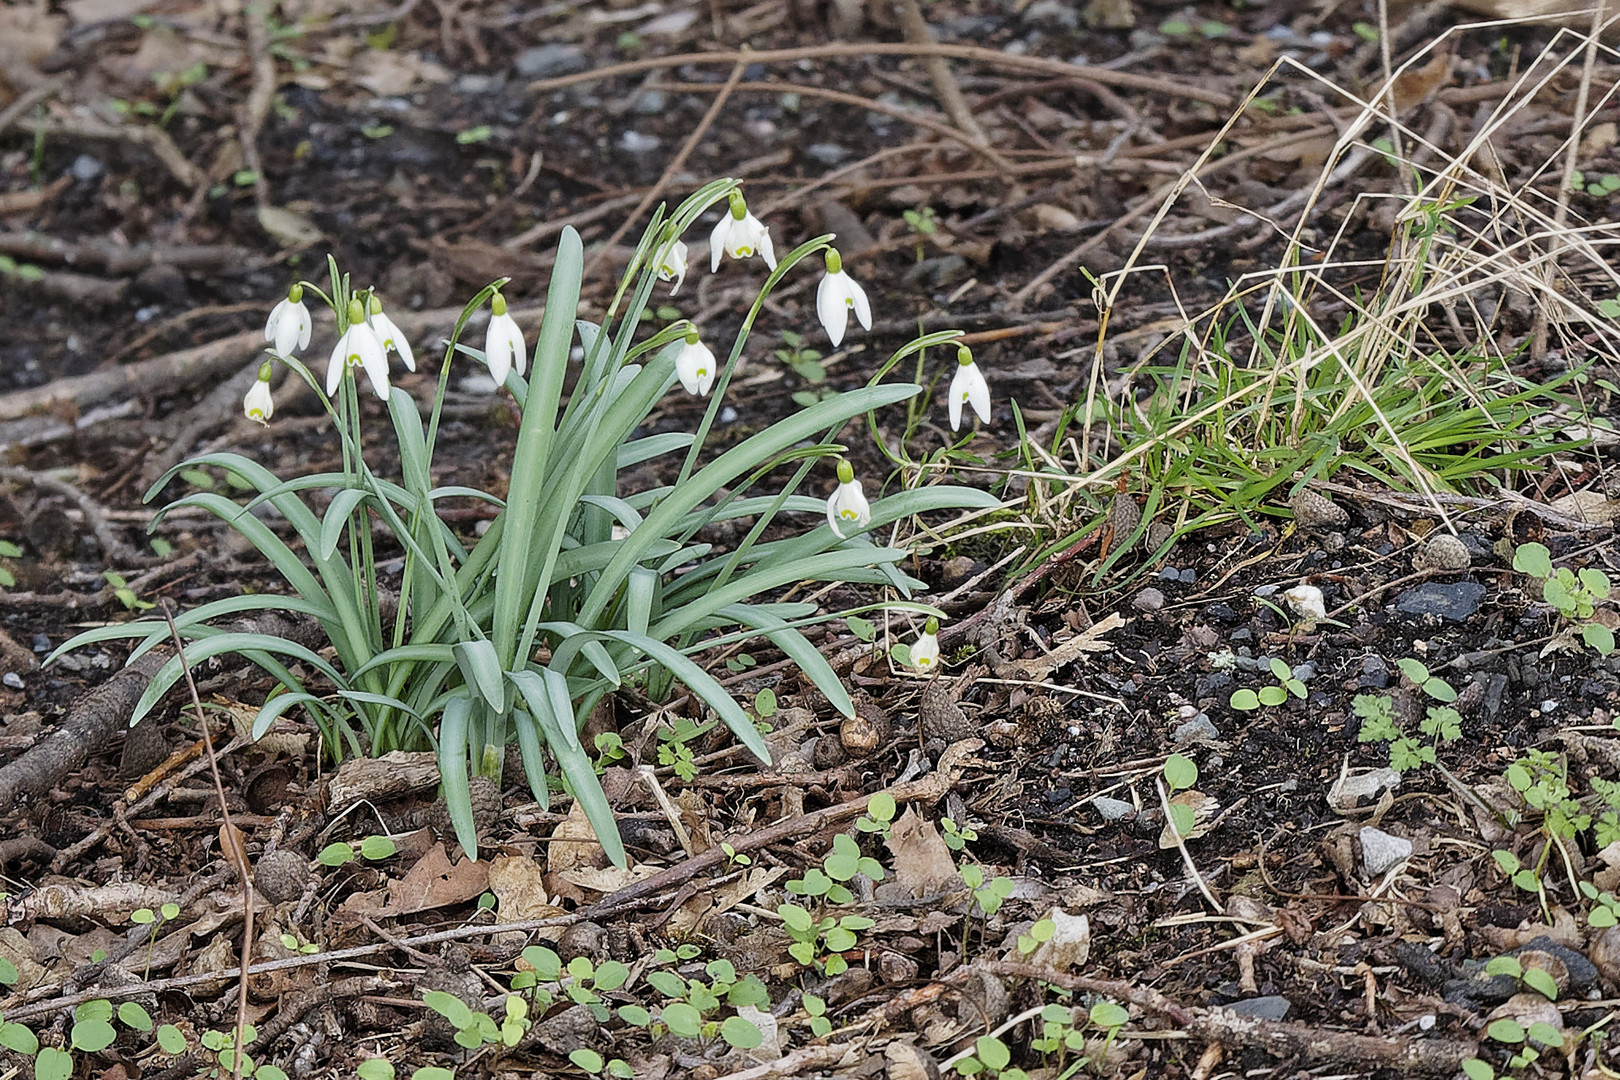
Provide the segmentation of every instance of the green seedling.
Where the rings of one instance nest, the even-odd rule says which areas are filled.
[[[1514,550],[1513,568],[1541,581],[1544,601],[1568,621],[1579,626],[1582,640],[1605,657],[1615,649],[1614,632],[1601,622],[1593,621],[1597,605],[1610,599],[1611,585],[1606,574],[1595,568],[1582,568],[1577,572],[1565,567],[1553,568],[1549,549],[1538,543],[1525,543]]]
[[[1280,658],[1271,658],[1268,666],[1272,675],[1278,680],[1276,684],[1263,687],[1258,691],[1247,688],[1241,688],[1233,692],[1229,701],[1230,707],[1243,711],[1250,711],[1263,707],[1273,707],[1282,705],[1290,694],[1299,699],[1306,699],[1308,692],[1304,682],[1294,677],[1288,665]]]

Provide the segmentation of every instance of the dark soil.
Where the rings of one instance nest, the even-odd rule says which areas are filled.
[[[251,976],[256,1057],[294,1075],[351,1075],[359,1059],[385,1053],[401,1070],[458,1064],[463,1074],[561,1074],[580,1046],[630,1060],[638,1076],[721,1076],[752,1064],[723,1050],[553,1008],[515,1050],[462,1052],[419,1006],[425,990],[476,998],[509,983],[520,942],[509,933],[399,944],[490,919],[485,892],[529,918],[595,913],[553,943],[561,954],[636,963],[687,942],[767,984],[789,1054],[814,1043],[800,995],[824,996],[847,1061],[805,1059],[770,1075],[903,1075],[907,1043],[939,1063],[1056,993],[1030,978],[963,977],[964,965],[1023,959],[1015,939],[1055,905],[1090,919],[1090,956],[1070,973],[1158,993],[1188,1009],[1268,999],[1321,1045],[1226,1037],[1132,998],[1132,1019],[1096,1072],[1124,1076],[1406,1075],[1349,1037],[1473,1045],[1508,993],[1464,969],[1543,937],[1570,953],[1560,1006],[1573,1074],[1620,1066],[1602,1041],[1572,1036],[1611,1017],[1620,967],[1571,876],[1613,887],[1619,861],[1588,834],[1546,860],[1544,897],[1513,887],[1490,853],[1545,858],[1541,819],[1515,805],[1502,773],[1531,748],[1565,753],[1576,798],[1620,778],[1619,664],[1582,647],[1543,649],[1562,626],[1501,554],[1535,519],[1469,506],[1452,517],[1474,555],[1468,570],[1413,576],[1413,559],[1439,522],[1359,478],[1345,527],[1303,529],[1279,501],[1249,526],[1206,529],[1152,554],[1140,546],[1100,575],[1103,502],[1087,503],[1035,543],[1080,537],[1036,564],[1005,535],[935,550],[909,569],[947,599],[944,688],[967,727],[939,726],[925,689],[836,625],[825,637],[878,739],[868,747],[768,648],[707,659],[736,693],[776,692],[781,742],[805,773],[761,773],[719,736],[699,744],[696,779],[656,770],[694,846],[684,853],[662,807],[622,761],[606,775],[634,860],[651,871],[924,774],[966,733],[951,791],[914,809],[977,831],[968,853],[1019,887],[988,919],[956,881],[919,899],[867,888],[852,909],[878,920],[835,978],[800,969],[770,912],[854,816],[834,816],[750,850],[753,870],[785,873],[742,896],[724,859],[657,893],[624,899],[629,878],[562,876],[569,800],[542,811],[513,768],[489,852],[547,870],[539,900],[462,868],[439,881],[455,898],[356,919],[354,899],[429,865],[432,787],[349,808],[329,801],[330,764],[309,739],[236,750],[220,760],[225,795],[262,876],[268,848],[312,858],[331,842],[391,831],[400,854],[316,872],[257,916],[258,960],[292,956],[279,939],[371,953]],[[256,191],[237,138],[255,77],[242,18],[188,3],[17,16],[0,89],[0,251],[25,269],[0,275],[0,391],[35,407],[0,408],[0,536],[21,548],[0,598],[0,763],[18,758],[122,665],[122,650],[93,647],[41,669],[40,658],[80,629],[129,616],[104,574],[121,573],[140,603],[196,604],[279,585],[267,566],[210,518],[171,516],[148,539],[146,485],[185,455],[229,447],[286,472],[337,467],[337,447],[314,400],[284,385],[268,429],[202,406],[213,387],[258,365],[254,341],[197,374],[86,397],[40,391],[257,330],[293,278],[324,278],[324,254],[418,320],[413,336],[435,344],[450,328],[441,314],[499,276],[516,310],[540,303],[556,234],[514,243],[537,225],[575,221],[594,255],[585,311],[601,313],[638,232],[613,232],[698,126],[716,91],[733,69],[683,54],[903,41],[888,10],[850,27],[815,3],[523,7],[408,3],[393,13],[306,0],[271,18],[276,94],[255,144],[264,185]],[[1216,138],[1229,112],[1198,97],[1241,99],[1280,54],[1358,93],[1377,87],[1376,5],[1090,4],[939,1],[923,8],[941,41],[1161,78],[1157,91],[954,58],[950,69],[1009,172],[935,130],[951,123],[922,58],[857,54],[745,65],[743,83],[795,83],[769,92],[739,87],[664,193],[674,201],[714,174],[739,175],[779,249],[831,230],[872,298],[877,324],[828,364],[828,386],[849,389],[920,329],[963,328],[990,378],[996,415],[967,448],[992,465],[1012,466],[1019,422],[1046,433],[1086,391],[1098,328],[1090,278],[1123,266],[1150,214],[1118,227]],[[241,923],[206,769],[146,804],[124,790],[198,736],[175,693],[152,717],[24,804],[0,807],[0,956],[33,973],[0,1007],[59,1043],[68,1026],[54,999],[172,977],[132,999],[194,1033],[234,1021],[236,980],[184,981],[237,963]],[[1116,379],[1166,335],[1165,320],[1215,304],[1233,280],[1277,263],[1293,218],[1199,242],[1196,235],[1316,182],[1320,147],[1286,144],[1216,176],[1159,225],[1176,292],[1148,273],[1133,278],[1109,323],[1105,378]],[[1450,152],[1557,29],[1519,26],[1454,32],[1451,68],[1408,107],[1407,129],[1441,130]],[[1388,764],[1387,745],[1363,740],[1357,695],[1387,696],[1410,732],[1433,704],[1396,666],[1413,657],[1459,692],[1460,735],[1388,792],[1331,802],[1341,777]],[[716,440],[722,447],[792,412],[807,384],[772,352],[814,324],[813,279],[781,287],[755,331]],[[440,450],[446,481],[502,490],[515,436],[511,405],[455,385]],[[1510,182],[1552,195],[1574,100],[1577,62],[1497,148]],[[1325,194],[1313,237],[1350,223],[1338,256],[1368,259],[1345,283],[1375,289],[1389,235],[1355,198],[1401,190],[1394,171],[1376,162]],[[1322,86],[1286,68],[1227,137],[1235,149],[1310,128],[1332,143]],[[740,326],[756,279],[704,268],[707,220],[692,230],[692,277],[670,304],[722,342]],[[182,916],[194,929],[130,950],[129,902],[95,890],[128,882],[173,899],[201,881]],[[1159,782],[1172,752],[1197,762],[1202,832],[1181,851],[1167,845]],[[108,1050],[82,1056],[77,1075],[176,1076],[195,1072],[128,1032]],[[1614,66],[1599,62],[1586,175],[1616,174]],[[655,766],[657,704],[627,693],[595,720]],[[1610,529],[1564,529],[1556,515],[1536,532],[1568,566],[1614,567]],[[203,672],[203,698],[250,716],[271,686],[259,675],[221,666]],[[139,141],[74,133],[122,117],[163,129],[192,170],[186,183]],[[1533,501],[1605,484],[1602,448],[1573,448]],[[1525,347],[1523,375],[1592,360],[1591,391],[1620,376],[1600,350],[1535,355]],[[1234,710],[1232,692],[1273,685],[1272,657],[1306,685],[1281,706]],[[1424,8],[1392,33],[1396,63],[1459,20]],[[1291,627],[1281,592],[1305,580],[1322,589],[1330,620]],[[531,81],[661,55],[669,66],[540,90]],[[1074,660],[1043,669],[1042,659],[1116,612],[1127,620]],[[294,212],[321,234],[300,244],[260,227],[260,203]],[[1367,827],[1412,844],[1389,872],[1368,869]],[[690,431],[701,406],[676,393],[647,428]],[[101,900],[59,917],[37,907],[46,885]],[[833,90],[926,117],[932,128],[814,94]],[[1043,1067],[1027,1021],[1002,1035],[1027,1069]],[[1613,227],[1607,196],[1579,194],[1571,218]],[[883,477],[885,462],[853,427],[850,452],[865,476]],[[1532,317],[1519,309],[1496,324],[1513,346],[1530,342]],[[607,997],[613,1006],[661,1002],[643,981]],[[947,443],[938,415],[914,439],[919,457]],[[434,375],[399,382],[431,401]],[[1509,1052],[1487,1040],[1479,1054],[1501,1067]],[[893,850],[852,831],[886,865]]]

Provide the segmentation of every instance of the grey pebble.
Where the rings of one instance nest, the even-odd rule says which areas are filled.
[[[1197,716],[1179,725],[1174,732],[1173,743],[1179,746],[1194,742],[1218,741],[1221,735],[1208,715],[1201,712]]]
[[[1146,612],[1157,612],[1164,607],[1166,600],[1165,596],[1159,589],[1148,587],[1141,590],[1132,600],[1132,605],[1139,610]]]
[[[551,77],[583,70],[588,63],[583,49],[578,45],[559,43],[549,43],[527,49],[518,55],[514,62],[515,69],[520,76],[535,79]]]
[[[806,156],[819,163],[827,165],[837,165],[849,157],[849,150],[837,144],[825,142],[818,142],[807,145],[804,151]]]
[[[1397,610],[1405,614],[1438,616],[1443,619],[1456,622],[1465,621],[1477,611],[1487,592],[1485,585],[1467,581],[1449,583],[1427,582],[1400,594],[1396,602]]]
[[[6,672],[0,680],[8,688],[16,690],[20,690],[24,689],[24,683],[22,678],[14,672]]]
[[[1291,672],[1292,677],[1302,682],[1308,682],[1316,673],[1316,665],[1312,662],[1307,661],[1294,667]]]
[[[1413,851],[1413,845],[1411,841],[1366,825],[1360,831],[1359,837],[1362,845],[1363,867],[1369,877],[1378,877],[1410,857]]]
[[[1221,1007],[1237,1015],[1269,1020],[1283,1020],[1291,1010],[1291,1002],[1286,998],[1279,995],[1270,995],[1238,1001]]]
[[[632,111],[640,115],[655,115],[662,114],[668,108],[668,97],[665,92],[658,90],[648,90],[638,94],[632,106]]]
[[[621,136],[619,144],[623,149],[631,153],[646,153],[656,149],[661,145],[661,139],[656,136],[646,135],[633,130],[626,130]]]
[[[69,171],[74,178],[82,182],[88,182],[96,179],[104,173],[104,166],[100,160],[88,154],[80,154],[75,159],[70,167]]]
[[[1130,802],[1105,796],[1098,796],[1091,799],[1091,804],[1104,820],[1111,821],[1120,820],[1135,812],[1135,806]]]

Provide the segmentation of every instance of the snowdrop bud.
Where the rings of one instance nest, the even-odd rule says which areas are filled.
[[[504,297],[497,290],[491,298],[491,318],[486,331],[485,346],[485,359],[491,375],[498,387],[504,385],[508,375],[514,368],[521,376],[526,366],[527,346],[521,330],[514,319],[509,315]]]
[[[274,307],[267,320],[265,331],[265,340],[272,343],[273,351],[279,356],[286,357],[292,355],[294,349],[307,348],[310,339],[312,324],[308,310],[302,302],[303,286],[295,283],[289,290],[288,296]]]
[[[989,389],[982,373],[973,360],[972,352],[965,344],[957,348],[958,367],[950,385],[948,399],[948,414],[952,432],[959,430],[964,402],[968,403],[982,422],[988,422],[990,418],[990,406]]]
[[[840,460],[837,469],[839,485],[827,502],[827,514],[830,527],[836,536],[843,539],[868,525],[871,519],[870,506],[863,493],[861,482],[855,479],[852,466],[846,461]]]
[[[707,395],[715,379],[716,360],[712,351],[701,343],[697,330],[693,328],[686,333],[682,348],[677,354],[675,362],[676,371],[681,383],[688,393],[699,396]]]
[[[406,337],[383,311],[380,299],[374,292],[370,297],[369,306],[370,322],[386,353],[390,350],[397,351],[408,371],[416,371],[413,351]]]
[[[818,318],[827,332],[832,345],[837,348],[843,339],[847,325],[849,310],[853,309],[862,327],[869,330],[871,326],[871,311],[864,289],[843,271],[841,256],[836,249],[828,248],[825,253],[826,274],[818,286],[816,305]]]
[[[940,648],[937,636],[939,625],[937,618],[931,616],[926,622],[924,632],[910,649],[910,661],[920,672],[929,673],[937,669],[940,656]]]
[[[1300,619],[1303,624],[1312,625],[1326,618],[1325,604],[1323,594],[1319,588],[1303,583],[1282,593],[1282,597],[1289,607]]]
[[[272,364],[267,361],[260,365],[257,380],[245,396],[243,404],[245,416],[262,424],[267,423],[273,413],[274,404],[269,384],[273,374]]]

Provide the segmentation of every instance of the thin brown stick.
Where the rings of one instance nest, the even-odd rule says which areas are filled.
[[[589,278],[600,262],[612,252],[630,229],[665,192],[692,152],[712,125],[737,84],[746,63],[740,58],[704,115],[667,166],[657,182],[644,195],[611,236],[594,254],[584,270],[584,277]]]
[[[243,17],[253,79],[250,93],[241,106],[238,139],[245,167],[253,173],[253,194],[257,206],[262,210],[270,204],[269,190],[257,146],[257,139],[271,107],[276,86],[276,69],[274,56],[271,52],[265,0],[255,0],[244,6]]]
[[[792,93],[805,97],[815,97],[894,117],[917,127],[928,130],[962,145],[967,151],[984,157],[991,167],[993,176],[1017,168],[992,150],[977,144],[972,137],[953,126],[915,111],[860,95],[801,83],[771,81],[738,83],[730,89],[735,91],[773,94]],[[654,85],[660,90],[676,92],[697,93],[713,92],[722,88],[709,83],[671,82],[660,80]],[[1065,159],[1065,163],[1072,166],[1072,159]]]
[[[1006,162],[991,148],[989,140],[970,108],[944,56],[930,55],[924,61],[942,107],[952,122],[995,166],[1005,167]],[[918,0],[895,0],[904,35],[914,45],[930,46],[935,43],[933,33],[921,10]]]
[[[203,710],[190,667],[186,661],[183,646],[169,602],[166,597],[160,606],[167,623],[200,729],[223,821],[222,840],[225,856],[233,862],[242,884],[243,914],[244,921],[234,1044],[232,1080],[242,1080],[244,1034],[248,1026],[249,990],[247,969],[251,959],[255,917],[251,868],[248,863],[242,835],[233,823],[219,770],[208,719]]]
[[[822,58],[888,56],[937,56],[964,59],[999,67],[1036,72],[1047,75],[1084,78],[1108,86],[1157,92],[1227,108],[1234,102],[1230,95],[1168,78],[1118,71],[1108,68],[1029,56],[1017,56],[984,47],[937,43],[929,44],[860,42],[768,50],[721,50],[653,57],[608,66],[573,75],[533,81],[526,86],[530,92],[541,93],[591,81],[679,65],[710,65],[735,64],[746,53],[748,63],[770,64]]]

